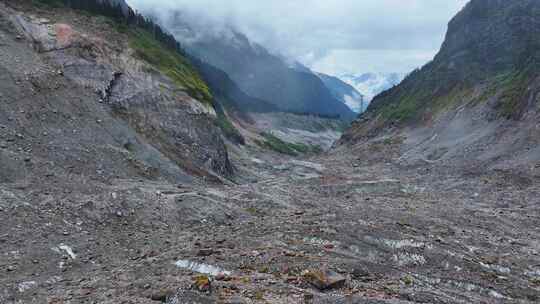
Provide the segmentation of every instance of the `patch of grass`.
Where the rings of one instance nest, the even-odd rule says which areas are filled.
[[[406,276],[402,278],[402,281],[407,285],[413,285],[414,283],[414,278],[410,275],[406,275]]]
[[[305,153],[304,154],[309,153],[318,154],[316,153],[321,153],[324,151],[323,150],[320,146],[316,145],[312,145],[301,143],[290,143],[289,145],[295,150],[301,153]]]
[[[262,290],[259,290],[255,291],[253,298],[254,299],[258,301],[260,301],[264,299],[264,293],[266,293]]]
[[[256,141],[256,144],[262,147],[284,154],[294,156],[298,156],[299,154],[316,153],[320,153],[324,150],[319,146],[300,143],[291,143],[284,141],[272,134],[268,133],[261,133],[265,141]]]
[[[259,212],[256,208],[252,207],[249,207],[244,210],[249,213],[253,216],[257,216],[259,213]]]
[[[498,102],[497,109],[500,115],[508,119],[518,116],[520,112],[523,100],[526,99],[527,87],[530,79],[533,78],[528,70],[522,71],[513,71],[502,73],[491,79],[488,83],[479,97],[475,101],[475,103],[485,102],[494,96],[498,96]]]
[[[263,141],[256,140],[255,143],[261,147],[275,151],[279,153],[293,156],[297,156],[298,152],[293,149],[289,146],[289,143],[287,143],[278,138],[269,138],[271,139],[266,139]]]
[[[501,82],[502,92],[499,103],[498,108],[501,115],[509,119],[515,116],[520,110],[520,106],[527,93],[528,80],[529,78],[527,73],[513,73],[507,77]]]
[[[244,145],[245,143],[245,139],[231,122],[227,116],[222,112],[218,110],[217,115],[217,119],[216,121],[218,126],[223,132],[226,138],[238,144]]]
[[[395,104],[393,103],[386,106],[380,111],[384,119],[389,120],[397,121],[399,122],[408,120],[414,118],[418,112],[419,108],[420,94],[414,94],[402,97],[399,102]]]
[[[403,137],[399,136],[394,136],[392,137],[388,137],[384,139],[382,143],[385,145],[398,145],[403,144],[404,140],[405,140]]]
[[[486,102],[492,97],[496,95],[500,88],[501,83],[504,83],[506,79],[512,75],[512,71],[507,73],[503,73],[495,77],[489,81],[487,83],[480,96],[475,100],[474,101],[475,104]]]
[[[207,85],[196,71],[187,60],[179,53],[167,47],[153,38],[152,34],[142,29],[132,29],[128,31],[130,43],[130,47],[135,50],[136,56],[150,64],[167,76],[181,89],[187,91],[189,95],[209,105],[212,105],[212,95]]]

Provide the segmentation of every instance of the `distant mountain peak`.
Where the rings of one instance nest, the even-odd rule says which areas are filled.
[[[356,113],[362,113],[367,109],[368,103],[364,96],[359,92],[355,88],[349,84],[343,81],[337,77],[328,75],[322,73],[318,73],[318,75],[326,86],[330,89],[334,96],[340,100]]]
[[[395,86],[399,84],[406,74],[398,73],[380,73],[366,72],[368,73],[354,74],[344,74],[339,77],[342,80],[352,86],[365,97],[366,102],[369,103],[374,97],[382,92]]]

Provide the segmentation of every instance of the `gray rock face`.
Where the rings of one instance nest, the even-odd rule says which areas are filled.
[[[97,172],[112,176],[137,172],[143,176],[187,182],[192,181],[192,176],[214,178],[231,175],[233,170],[220,131],[215,124],[215,112],[213,108],[192,98],[186,93],[177,89],[174,83],[134,57],[125,40],[106,41],[90,25],[87,33],[85,28],[74,29],[71,24],[57,24],[52,19],[31,17],[0,6],[3,30],[14,27],[22,40],[16,43],[16,37],[5,36],[8,46],[2,50],[1,69],[5,71],[2,91],[7,101],[0,108],[0,116],[11,116],[15,108],[10,108],[9,104],[24,110],[28,114],[18,113],[8,126],[9,130],[31,136],[18,142],[33,146],[34,153],[42,147],[54,145],[57,150],[66,151],[75,159],[79,159],[89,166],[97,166]],[[25,170],[11,170],[15,172],[3,179],[18,179]],[[43,158],[48,158],[55,153],[44,151]],[[93,152],[80,154],[80,150]]]
[[[440,52],[435,59],[436,63],[458,73],[461,78],[475,77],[471,80],[475,80],[503,71],[521,68],[526,64],[530,64],[533,60],[537,62],[540,58],[540,2],[533,0],[514,1],[494,0],[473,0],[456,16],[450,21],[447,35]]]

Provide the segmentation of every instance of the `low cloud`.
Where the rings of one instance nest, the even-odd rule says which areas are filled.
[[[238,0],[127,0],[133,7],[144,12],[149,11],[164,15],[174,10],[179,10],[206,25],[203,27],[218,29],[226,24],[231,25],[247,35],[250,39],[263,45],[273,51],[292,57],[317,70],[333,74],[356,72],[406,72],[430,60],[442,43],[448,21],[466,4],[467,0],[332,0],[282,0],[264,1]]]

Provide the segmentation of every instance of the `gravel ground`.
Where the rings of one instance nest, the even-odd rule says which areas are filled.
[[[538,180],[501,172],[458,172],[454,169],[433,167],[402,168],[388,160],[357,160],[363,151],[357,150],[354,157],[338,153],[303,161],[288,159],[275,155],[257,155],[257,160],[234,160],[258,174],[253,182],[234,186],[206,185],[193,186],[124,179],[105,184],[88,181],[74,183],[0,184],[1,204],[0,216],[2,251],[0,258],[0,295],[3,303],[149,303],[170,299],[170,303],[534,303],[539,301],[540,262],[539,253]],[[326,269],[330,277],[345,281],[339,288],[319,289],[307,272]],[[200,288],[201,275],[210,282]],[[386,156],[396,150],[387,146]]]

